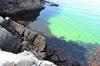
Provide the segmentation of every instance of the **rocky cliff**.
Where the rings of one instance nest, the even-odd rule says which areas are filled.
[[[22,25],[23,23],[23,21],[34,21],[39,15],[41,10],[44,9],[44,2],[41,0],[0,0],[0,16],[5,17],[7,16],[16,21],[21,21]]]

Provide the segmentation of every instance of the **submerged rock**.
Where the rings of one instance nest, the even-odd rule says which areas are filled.
[[[89,59],[87,59],[89,66],[100,66],[100,47],[96,47],[98,48],[95,48],[93,52],[90,54],[89,54],[87,58]]]

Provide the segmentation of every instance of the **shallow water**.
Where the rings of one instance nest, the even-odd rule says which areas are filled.
[[[54,0],[52,1],[57,3],[61,5],[58,7],[49,7],[49,6],[41,12],[41,14],[38,18],[36,22],[34,23],[34,27],[37,28],[38,31],[42,31],[44,33],[49,35],[50,34],[57,37],[58,38],[62,38],[62,36],[64,40],[69,41],[69,40],[74,41],[78,41],[88,43],[96,43],[100,44],[100,25],[99,27],[100,23],[100,12],[99,14],[100,8],[99,9],[100,3],[100,1],[98,0],[83,0],[85,1],[79,0],[64,0],[56,1],[58,0]],[[51,1],[53,0],[51,0],[49,0]]]
[[[91,51],[91,48],[97,46],[99,46],[100,44],[100,37],[99,39],[100,35],[100,10],[99,5],[100,7],[100,1],[98,0],[83,0],[85,1],[79,0],[49,0],[51,1],[59,4],[61,6],[57,7],[51,7],[49,6],[44,9],[41,13],[40,15],[35,22],[30,24],[31,29],[41,32],[48,36],[52,37],[56,37],[57,38],[61,40],[65,40],[67,42],[71,41],[76,42],[78,42],[80,44],[80,45],[75,45],[74,47],[73,43],[71,46],[69,43],[65,49],[63,50],[70,51],[72,52],[69,52],[69,54],[73,54],[75,51],[76,53],[77,54],[73,56],[78,57],[78,55],[79,53],[82,58],[83,54],[85,55],[85,53],[87,50]],[[56,41],[53,42],[56,44],[64,44],[62,43],[64,42],[59,43],[61,42],[58,40],[58,42]],[[81,45],[84,48],[79,48],[79,46]],[[82,63],[84,62],[81,59]],[[65,44],[66,44],[68,43],[64,43]]]

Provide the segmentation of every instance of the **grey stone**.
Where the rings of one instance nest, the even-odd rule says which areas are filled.
[[[12,50],[7,49],[6,48],[7,52],[9,50],[9,51],[17,53],[22,51],[26,50],[34,52],[34,51],[38,53],[40,54],[38,55],[43,55],[43,52],[42,51],[44,50],[46,42],[45,38],[39,34],[35,32],[24,27],[24,26],[17,23],[10,19],[4,19],[1,23],[0,21],[0,25],[12,34],[17,38],[12,40],[13,41],[15,41],[11,44],[13,45],[10,45],[10,49]],[[7,46],[4,44],[5,47],[9,47]],[[7,38],[3,39],[6,40],[6,39]],[[4,35],[3,37],[5,37]]]
[[[40,9],[44,7],[41,1],[39,0],[0,0],[0,10],[1,8],[0,12],[8,13],[12,13],[23,10],[31,10]]]

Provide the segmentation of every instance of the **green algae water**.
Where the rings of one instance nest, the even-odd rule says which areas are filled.
[[[49,26],[51,33],[55,36],[59,38],[63,37],[65,39],[63,40],[70,41],[68,40],[74,41],[78,41],[88,43],[95,43],[100,44],[100,37],[99,39],[100,35],[100,8],[97,7],[100,6],[99,3],[100,5],[100,1],[98,0],[83,0],[85,1],[79,0],[60,0],[60,1],[62,4],[60,8],[59,14],[57,15],[56,15],[48,20],[49,24]]]
[[[54,36],[58,38],[62,38],[67,41],[73,41],[82,42],[86,44],[98,44],[99,46],[100,42],[100,10],[99,5],[100,7],[100,1],[98,0],[83,0],[85,1],[79,0],[51,0],[49,1],[57,3],[61,6],[57,7],[51,7],[49,6],[44,9],[41,13],[37,20],[36,21],[33,25],[36,31],[37,30],[43,32],[45,34]]]

